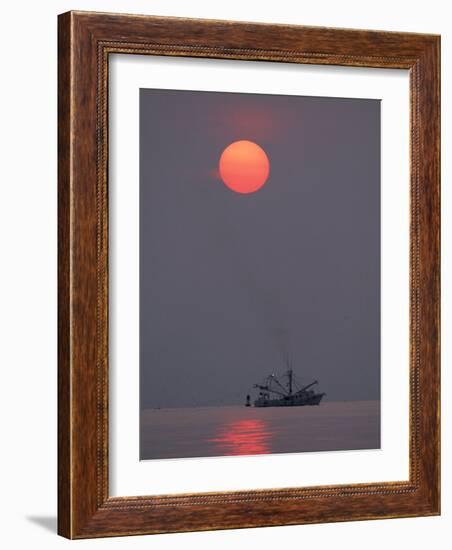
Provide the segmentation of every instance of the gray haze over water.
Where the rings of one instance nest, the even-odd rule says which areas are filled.
[[[252,385],[271,373],[285,371],[284,354],[290,354],[294,369],[301,381],[318,380],[329,401],[363,401],[380,399],[380,101],[370,100],[141,89],[140,94],[140,389],[142,409],[242,404]],[[217,169],[219,157],[227,145],[242,138],[254,141],[264,148],[270,160],[270,178],[260,191],[249,195],[235,194],[220,181]]]

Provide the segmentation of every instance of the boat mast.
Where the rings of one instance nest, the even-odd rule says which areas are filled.
[[[293,387],[293,375],[292,362],[290,357],[289,354],[286,354],[285,359],[286,364],[288,368],[287,374],[288,378],[288,395],[290,396],[292,395]]]

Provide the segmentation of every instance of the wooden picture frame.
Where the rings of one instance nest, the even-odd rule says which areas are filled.
[[[69,538],[81,538],[357,520],[436,515],[440,513],[440,361],[439,357],[440,297],[440,38],[434,35],[231,22],[83,12],[69,12],[59,16],[58,61],[58,212],[58,301],[58,533]],[[113,53],[178,56],[385,68],[409,69],[411,118],[410,181],[410,447],[408,481],[279,489],[133,497],[109,497],[108,482],[108,101],[109,55]]]

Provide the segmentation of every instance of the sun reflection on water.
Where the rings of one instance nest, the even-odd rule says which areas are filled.
[[[270,452],[271,433],[268,429],[266,423],[260,419],[248,419],[228,423],[220,429],[216,436],[208,441],[213,443],[218,451],[220,455],[244,455],[265,454]]]

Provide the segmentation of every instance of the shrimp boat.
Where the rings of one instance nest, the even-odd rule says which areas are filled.
[[[254,384],[254,388],[260,389],[258,397],[254,402],[254,407],[279,407],[294,406],[319,405],[322,399],[327,394],[317,392],[312,388],[319,383],[315,380],[306,385],[300,387],[296,380],[293,370],[290,366],[289,368],[279,380],[275,374],[271,374],[266,378],[262,384]],[[247,395],[246,406],[251,406],[250,399],[250,395]]]

